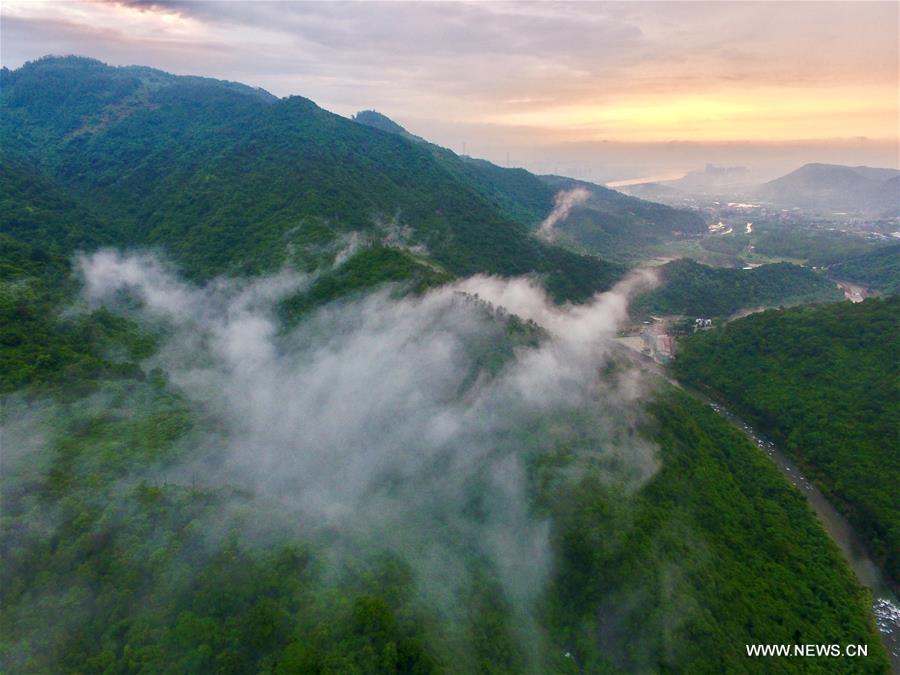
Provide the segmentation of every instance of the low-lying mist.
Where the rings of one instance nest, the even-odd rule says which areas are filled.
[[[656,471],[656,448],[636,431],[647,386],[636,370],[612,363],[614,330],[627,316],[627,298],[637,288],[653,282],[649,276],[634,276],[582,306],[555,306],[533,280],[476,276],[415,296],[401,297],[389,288],[321,308],[294,329],[284,329],[278,321],[278,302],[307,288],[309,278],[290,272],[248,281],[218,280],[201,287],[181,281],[154,257],[102,251],[78,261],[87,302],[129,312],[163,327],[164,343],[146,367],[163,369],[170,383],[213,423],[175,465],[159,468],[158,480],[237,488],[258,500],[301,535],[322,543],[336,570],[349,552],[372,551],[394,554],[409,562],[422,598],[448,614],[457,610],[457,599],[465,593],[469,560],[487,563],[520,621],[526,626],[552,566],[549,542],[550,522],[535,502],[529,467],[538,456],[563,452],[572,458],[562,471],[574,477],[587,467],[628,490],[639,486]]]

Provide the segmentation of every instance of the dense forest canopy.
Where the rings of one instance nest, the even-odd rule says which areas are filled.
[[[76,332],[74,345],[84,354],[105,354],[112,338],[127,346],[140,337],[156,357],[119,371],[86,370],[85,381],[36,380],[3,403],[6,440],[22,450],[8,457],[2,480],[4,503],[3,660],[11,672],[184,670],[194,672],[631,672],[642,670],[725,672],[744,666],[743,643],[835,640],[869,645],[870,657],[853,667],[881,673],[886,664],[868,613],[868,600],[803,500],[746,438],[705,406],[659,382],[648,403],[620,400],[617,388],[633,378],[629,365],[610,352],[601,388],[573,408],[568,396],[539,412],[503,402],[502,434],[482,436],[481,422],[465,429],[461,448],[484,447],[485,469],[448,471],[416,460],[430,446],[427,434],[381,438],[377,403],[364,405],[360,427],[347,415],[333,431],[389,462],[366,474],[374,496],[352,490],[369,508],[354,514],[366,528],[319,528],[303,498],[310,489],[282,492],[275,481],[331,480],[333,470],[283,454],[275,440],[284,424],[300,447],[329,428],[316,420],[359,386],[404,428],[415,416],[398,414],[393,402],[436,395],[445,416],[461,404],[470,407],[528,363],[548,338],[528,324],[451,295],[408,336],[404,324],[434,301],[377,297],[317,310],[284,338],[272,336],[277,376],[242,350],[220,371],[215,352],[182,351],[241,331],[176,312],[167,327],[153,329],[154,294],[137,294],[142,300],[116,332]],[[234,426],[266,412],[247,407],[254,399],[232,387],[249,385],[259,395],[283,377],[296,393],[280,389],[267,425]],[[520,487],[490,469],[496,453],[523,461]],[[432,345],[447,330],[464,338],[464,352],[436,353],[446,366],[436,370]],[[403,533],[423,534],[447,559],[438,566],[416,546],[407,549]],[[532,537],[548,546],[515,554],[518,567],[505,571],[495,551],[528,545]],[[397,490],[422,522],[381,502]],[[417,397],[394,399],[396,382],[420,381]],[[406,523],[392,533],[381,530],[380,517],[400,513]],[[355,375],[360,357],[379,367],[368,381]],[[544,570],[544,582],[517,588],[524,572]],[[235,474],[220,467],[248,459],[241,448],[252,448],[252,464]],[[311,402],[326,395],[322,410],[289,402],[298,395]],[[220,319],[253,322],[233,305]],[[569,376],[589,384],[595,376],[583,366]],[[97,310],[80,320],[93,327],[105,316]],[[277,474],[254,470],[280,457]],[[337,375],[318,382],[315,373],[326,366]],[[213,331],[214,340],[192,338],[198,329]],[[452,488],[467,498],[443,502]],[[496,539],[498,523],[514,537]],[[178,366],[185,359],[195,365],[194,375]],[[175,285],[178,297],[198,291]],[[451,596],[433,594],[450,582]],[[207,306],[217,295],[197,294]],[[507,511],[519,499],[524,511]]]
[[[682,340],[675,368],[680,378],[716,393],[737,406],[792,455],[805,468],[831,500],[849,516],[896,585],[900,576],[900,523],[896,487],[900,481],[900,458],[896,452],[900,415],[896,403],[900,389],[900,297],[894,295],[884,299],[872,299],[856,304],[846,302],[816,307],[769,311],[732,322],[718,329],[691,336]]]
[[[553,209],[555,196],[561,191],[580,189],[587,191],[587,198],[560,223],[559,230],[564,242],[604,258],[624,262],[634,262],[665,241],[705,233],[706,226],[702,217],[693,212],[635,198],[593,183],[553,175],[537,176],[521,168],[500,167],[490,162],[469,157],[459,157],[445,148],[425,143],[434,156],[446,169],[471,186],[509,218],[536,228]],[[388,118],[374,111],[362,111],[354,117],[355,121],[423,143],[421,138],[414,136]]]

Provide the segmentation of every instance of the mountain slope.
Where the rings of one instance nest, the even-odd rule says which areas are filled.
[[[470,587],[454,613],[442,613],[422,599],[421,580],[403,557],[370,544],[339,553],[339,565],[324,542],[297,525],[296,514],[237,488],[193,483],[190,475],[159,473],[201,450],[203,433],[219,440],[222,427],[168,384],[164,376],[135,370],[117,378],[102,378],[94,396],[35,404],[30,418],[27,403],[12,397],[4,408],[7,438],[19,445],[23,431],[41,430],[47,440],[32,448],[29,462],[9,462],[0,476],[5,526],[0,533],[5,565],[0,573],[0,662],[5,672],[167,671],[201,673],[263,671],[285,673],[337,670],[344,672],[572,672],[573,660],[582,672],[734,672],[745,665],[744,643],[868,644],[869,657],[854,663],[856,672],[884,673],[886,661],[867,610],[868,600],[798,492],[784,482],[768,459],[725,421],[686,394],[665,387],[649,406],[646,434],[659,444],[661,470],[635,494],[608,483],[602,465],[577,473],[574,459],[584,443],[576,437],[544,448],[529,471],[540,519],[553,518],[549,544],[553,573],[532,618],[517,616],[486,562],[465,549],[458,554]],[[523,447],[547,445],[566,425],[535,425],[518,431]],[[807,672],[808,662],[785,660],[784,672]],[[524,347],[501,332],[494,347]],[[591,418],[571,421],[588,434]]]
[[[5,152],[0,154],[0,233],[49,253],[65,256],[78,249],[89,249],[104,245],[109,245],[122,238],[123,232],[89,209],[55,181],[42,174],[34,164],[22,158]]]
[[[422,138],[414,135],[386,116],[374,110],[365,110],[359,112],[352,117],[353,121],[386,132],[402,136],[410,140],[420,142],[426,142]]]
[[[487,161],[457,156],[449,150],[427,143],[434,155],[448,171],[477,191],[508,217],[533,229],[550,213],[554,206],[554,197],[560,190],[585,189],[590,196],[557,225],[557,229],[578,247],[606,258],[632,264],[645,255],[647,247],[661,244],[664,240],[707,231],[703,220],[698,214],[635,198],[593,183],[556,176],[537,176],[521,168],[504,168]],[[356,121],[406,137],[420,140],[386,117],[371,110],[357,114]]]
[[[541,275],[559,299],[578,299],[610,284],[623,269],[537,240],[531,220],[556,191],[582,185],[461,159],[444,150],[332,115],[299,97],[281,100],[242,85],[169,75],[144,68],[110,68],[86,59],[48,59],[2,75],[2,211],[0,215],[0,389],[4,441],[0,589],[0,668],[5,672],[678,672],[733,672],[746,667],[744,643],[867,643],[871,654],[856,669],[883,673],[885,661],[863,592],[803,501],[745,438],[700,403],[665,386],[644,405],[634,401],[634,373],[617,354],[573,371],[544,399],[548,369],[570,349],[545,347],[548,336],[533,324],[451,289],[410,297],[470,272]],[[195,280],[222,275],[203,286],[170,279],[160,287],[163,304],[190,299],[162,326],[127,280],[100,310],[77,293],[83,280],[68,270],[73,253],[105,246],[163,249]],[[647,236],[671,236],[670,212],[592,186],[585,209]],[[286,263],[311,272],[281,304],[265,307],[266,280],[245,277]],[[306,498],[335,475],[341,495]],[[259,480],[232,465],[246,450]],[[803,672],[809,662],[785,662],[784,671]],[[215,311],[229,288],[237,299]],[[391,280],[407,284],[368,293]]]
[[[895,244],[882,247],[868,253],[843,260],[829,267],[829,273],[838,279],[858,282],[877,291],[887,293],[900,293],[900,244]]]
[[[260,91],[230,83],[175,76],[145,68],[112,68],[90,59],[46,58],[2,74],[2,146],[31,158],[45,173],[123,231],[119,245],[159,245],[193,277],[203,278],[224,272],[249,273],[276,267],[293,255],[299,264],[316,265],[315,251],[353,231],[387,234],[400,231],[407,244],[424,246],[431,257],[457,275],[479,271],[507,275],[538,273],[558,297],[583,298],[610,285],[623,271],[620,267],[544,244],[529,235],[528,228],[504,216],[468,184],[461,182],[424,148],[394,134],[382,132],[332,114],[299,96],[278,100]]]
[[[675,366],[677,374],[686,381],[719,394],[756,422],[800,463],[841,511],[846,513],[896,586],[900,577],[900,514],[895,490],[900,478],[900,457],[895,448],[900,423],[897,407],[900,355],[897,327],[900,316],[900,296],[869,300],[856,304],[846,302],[816,307],[764,312],[729,323],[723,327],[683,339]]]
[[[568,215],[553,226],[562,241],[572,242],[578,247],[603,257],[629,264],[635,264],[659,254],[667,243],[687,237],[704,234],[707,229],[702,217],[697,213],[635,198],[594,184],[556,176],[541,177],[554,191],[579,189],[587,191],[587,200],[573,208]]]

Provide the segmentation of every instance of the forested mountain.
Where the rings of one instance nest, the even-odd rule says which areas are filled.
[[[386,116],[374,110],[365,110],[357,113],[352,118],[355,122],[387,132],[403,136],[410,140],[425,142],[422,138],[414,135],[408,132],[401,126]]]
[[[324,111],[303,97],[279,99],[248,87],[198,78],[177,77],[142,67],[114,68],[86,58],[44,58],[2,75],[2,144],[5,154],[14,152],[76,198],[90,204],[93,211],[123,230],[118,244],[160,246],[197,279],[221,273],[249,273],[273,269],[285,261],[286,251],[303,252],[335,242],[342,234],[358,231],[384,235],[387,230],[407,233],[408,244],[425,246],[430,256],[457,275],[480,271],[509,275],[533,272],[547,276],[548,286],[561,297],[581,299],[607,286],[623,272],[619,267],[544,244],[529,235],[528,228],[501,213],[472,187],[457,178],[427,149],[394,134],[381,132]]]
[[[896,404],[900,390],[900,297],[895,295],[884,299],[870,299],[858,304],[845,302],[818,307],[768,311],[729,323],[723,327],[683,339],[675,366],[679,377],[719,395],[736,406],[782,446],[809,472],[829,498],[850,517],[895,583],[900,579],[900,512],[897,499],[897,486],[900,482],[900,456],[897,452],[897,434],[900,427],[900,411]]]
[[[667,263],[659,268],[660,286],[637,300],[635,306],[636,311],[669,314],[679,314],[698,317],[726,317],[742,309],[783,306],[813,302],[827,302],[840,300],[843,296],[832,281],[808,268],[786,263],[769,264],[749,269],[741,269],[710,267],[689,259],[681,259]]]
[[[827,209],[871,213],[886,217],[897,217],[900,213],[900,174],[897,170],[865,167],[854,167],[826,164],[807,164],[791,173],[760,186],[755,197],[780,204],[820,210]]]
[[[2,234],[24,243],[35,245],[45,251],[63,255],[78,249],[90,249],[112,244],[124,237],[122,231],[87,208],[54,180],[42,174],[35,166],[5,152],[0,155],[0,208],[2,212]]]
[[[870,601],[800,495],[743,435],[699,401],[636,368],[611,339],[625,315],[626,289],[576,305],[621,277],[626,268],[552,245],[533,235],[560,188],[590,190],[573,223],[603,213],[642,242],[696,225],[696,218],[597,188],[458,157],[436,146],[330,114],[300,96],[282,100],[247,86],[71,58],[48,58],[2,74],[0,82],[0,421],[4,441],[0,489],[0,671],[12,673],[495,673],[738,672],[748,669],[744,644],[866,644],[869,656],[861,659],[783,659],[777,667],[792,673],[838,663],[839,671],[883,673],[889,666],[870,612]],[[477,271],[541,281],[471,276]]]
[[[470,185],[510,218],[536,228],[553,208],[555,195],[562,190],[584,189],[588,194],[568,215],[557,223],[556,228],[570,243],[607,259],[625,262],[635,262],[648,255],[648,251],[666,241],[707,232],[704,221],[698,214],[635,198],[593,183],[557,176],[536,176],[523,169],[504,168],[483,160],[457,156],[448,150],[429,144],[430,149],[449,171]],[[411,138],[416,138],[388,118],[373,111],[363,111],[356,116],[356,121]]]

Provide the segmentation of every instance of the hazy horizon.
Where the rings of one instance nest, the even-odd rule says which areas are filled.
[[[178,74],[204,75],[259,86],[279,96],[299,94],[345,117],[365,108],[379,110],[417,135],[461,153],[541,173],[557,173],[599,182],[679,173],[711,164],[749,166],[760,180],[777,176],[811,161],[900,168],[898,85],[898,3],[428,3],[202,3],[168,0],[51,2],[7,0],[2,11],[2,65],[14,69],[46,54],[89,56],[114,65],[146,65]]]

